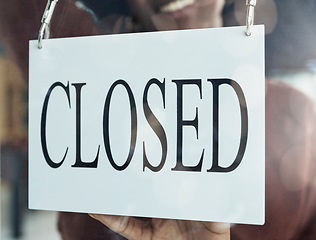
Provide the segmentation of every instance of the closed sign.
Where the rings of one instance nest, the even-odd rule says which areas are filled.
[[[41,51],[37,47],[37,41],[30,41],[29,124],[29,204],[31,209],[37,209],[181,219],[260,224],[264,224],[264,192],[265,126],[264,37],[264,26],[255,26],[249,38],[244,33],[244,27],[159,32],[45,40]]]

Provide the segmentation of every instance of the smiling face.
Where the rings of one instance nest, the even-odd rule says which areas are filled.
[[[140,25],[142,25],[145,30],[158,30],[181,29],[199,28],[214,27],[218,27],[222,25],[221,13],[225,0],[128,0],[130,6]]]

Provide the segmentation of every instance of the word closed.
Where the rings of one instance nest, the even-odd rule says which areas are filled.
[[[159,140],[162,154],[159,164],[153,165],[146,154],[145,141],[142,145],[142,150],[143,172],[147,168],[154,172],[160,171],[164,166],[167,158],[168,150],[167,132],[162,124],[157,118],[148,104],[149,90],[153,85],[157,86],[160,92],[162,105],[165,107],[166,101],[166,80],[160,81],[155,78],[151,78],[144,87],[142,98],[142,106],[137,105],[133,91],[128,82],[121,79],[114,82],[110,87],[105,97],[103,111],[103,131],[103,142],[105,149],[106,156],[112,167],[118,171],[122,171],[126,169],[132,161],[136,146],[138,127],[138,123],[137,108],[142,108],[145,117],[152,130]],[[242,89],[238,83],[231,79],[208,79],[206,82],[212,85],[212,93],[213,97],[212,101],[208,103],[210,108],[212,108],[213,118],[212,124],[213,132],[212,141],[213,149],[211,166],[206,172],[230,172],[236,169],[242,161],[245,151],[247,143],[248,129],[248,117],[246,100]],[[227,85],[233,89],[237,97],[240,108],[241,128],[241,134],[238,151],[230,166],[220,166],[219,159],[219,103],[220,85]],[[50,98],[56,89],[61,89],[69,101],[64,103],[71,108],[70,91],[71,86],[75,89],[76,97],[75,99],[76,113],[75,123],[76,127],[76,156],[74,160],[73,168],[97,168],[100,154],[100,144],[97,148],[96,157],[92,162],[83,160],[81,154],[81,119],[82,89],[88,83],[74,83],[65,85],[60,82],[56,82],[51,85],[46,94],[42,109],[41,118],[41,144],[44,157],[48,165],[52,168],[59,168],[66,159],[69,148],[66,148],[63,158],[60,160],[52,158],[49,153],[49,147],[47,143],[46,128],[47,112],[50,104]],[[112,96],[119,85],[124,88],[128,97],[131,123],[130,128],[130,141],[129,152],[127,158],[123,164],[117,164],[112,153],[110,141],[110,126],[109,121]],[[201,172],[205,149],[200,153],[200,158],[196,166],[188,166],[183,163],[183,130],[184,126],[189,126],[195,129],[198,139],[199,117],[199,110],[197,106],[194,119],[184,119],[183,115],[184,103],[184,86],[198,89],[200,99],[202,99],[202,88],[201,79],[182,79],[180,80],[172,80],[176,89],[176,157],[176,164],[170,171],[186,171]]]

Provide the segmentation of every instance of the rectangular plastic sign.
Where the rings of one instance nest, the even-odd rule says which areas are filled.
[[[264,224],[265,98],[264,61],[264,26],[253,26],[251,37],[246,36],[244,27],[173,31],[57,39],[44,40],[42,49],[37,49],[37,41],[30,41],[29,116],[29,208],[35,209],[180,219],[259,224]]]

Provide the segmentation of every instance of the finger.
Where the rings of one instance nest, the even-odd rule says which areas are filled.
[[[134,240],[146,239],[150,239],[151,233],[149,225],[144,222],[132,217],[122,216],[107,215],[99,214],[88,214],[92,217],[101,222],[105,225],[109,227],[112,231],[116,232],[125,237],[131,240],[136,239]]]
[[[206,229],[216,235],[223,236],[230,236],[230,225],[229,223],[225,223],[209,222],[202,222],[202,223]],[[228,237],[227,239],[229,239]]]

